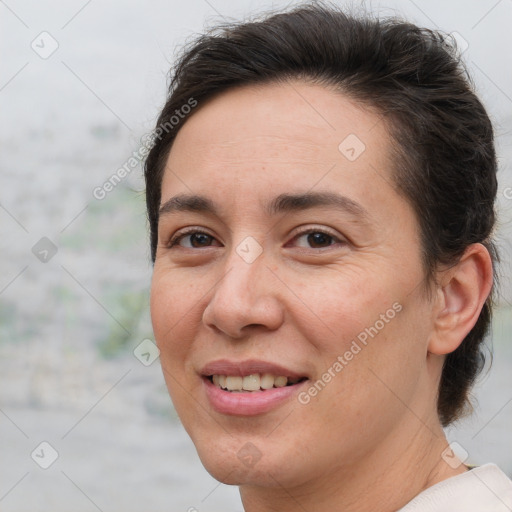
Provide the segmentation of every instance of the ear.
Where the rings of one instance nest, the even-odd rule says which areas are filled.
[[[482,308],[491,290],[493,281],[492,261],[489,252],[482,244],[477,243],[469,246],[458,263],[453,267],[443,271],[438,277],[437,302],[434,314],[434,328],[429,342],[428,349],[430,353],[438,355],[448,354],[456,350],[473,327],[477,321]]]

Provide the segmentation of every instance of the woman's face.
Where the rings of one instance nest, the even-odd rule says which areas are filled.
[[[436,385],[439,373],[426,353],[432,326],[432,307],[423,295],[419,231],[411,206],[394,188],[391,173],[391,141],[384,123],[378,115],[323,87],[297,81],[284,85],[247,86],[223,94],[197,109],[180,129],[169,156],[162,185],[161,212],[151,297],[152,320],[166,382],[177,411],[207,470],[225,483],[276,486],[300,485],[318,478],[333,480],[345,471],[385,458],[388,464],[398,458],[420,427],[435,416]]]

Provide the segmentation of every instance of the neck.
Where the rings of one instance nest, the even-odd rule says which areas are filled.
[[[308,481],[296,486],[283,487],[279,483],[279,474],[275,475],[276,486],[271,488],[267,487],[241,486],[240,491],[245,512],[294,512],[298,509],[307,510],[342,510],[346,512],[368,512],[378,510],[382,512],[393,512],[404,506],[422,491],[441,481],[464,472],[468,469],[462,465],[454,469],[441,458],[441,454],[448,444],[441,426],[437,420],[429,426],[410,413],[399,432],[394,432],[389,438],[355,464],[343,465],[335,469],[330,468]]]

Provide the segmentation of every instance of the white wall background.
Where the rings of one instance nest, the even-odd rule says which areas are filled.
[[[296,3],[240,0],[139,1],[60,0],[39,2],[0,0],[0,507],[1,511],[119,511],[162,510],[241,511],[237,489],[217,484],[201,467],[192,445],[173,413],[157,363],[144,367],[131,353],[143,339],[151,337],[146,295],[151,274],[148,253],[140,166],[102,201],[91,194],[121,166],[138,147],[140,138],[152,128],[165,96],[166,78],[176,47],[207,23],[226,18],[241,19],[264,9]],[[469,45],[464,54],[480,94],[496,125],[501,166],[499,201],[501,224],[497,233],[503,252],[502,304],[494,328],[495,363],[477,393],[479,404],[472,419],[449,432],[477,464],[494,460],[512,475],[512,350],[511,268],[512,241],[512,69],[509,56],[512,45],[512,0],[392,0],[365,4],[384,15],[401,14],[421,25],[459,33]],[[50,238],[57,252],[45,264],[35,257],[32,247],[52,251],[42,237]],[[53,452],[40,442],[48,441],[59,457],[46,471],[37,465],[51,462]]]

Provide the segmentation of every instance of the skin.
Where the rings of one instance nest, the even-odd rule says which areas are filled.
[[[440,456],[447,444],[436,411],[436,396],[444,355],[457,347],[475,323],[492,283],[491,257],[480,243],[470,246],[457,266],[440,270],[430,296],[425,293],[418,222],[408,201],[397,193],[392,181],[391,140],[385,124],[374,111],[322,86],[298,82],[241,87],[221,94],[198,108],[181,127],[168,158],[162,185],[162,204],[178,194],[201,194],[218,204],[218,214],[182,211],[160,215],[159,239],[151,292],[151,314],[165,379],[174,405],[207,470],[221,482],[239,485],[245,511],[298,510],[395,511],[427,487],[467,470],[462,464],[453,470]],[[199,370],[209,361],[257,359],[278,363],[310,377],[309,385],[321,378],[364,329],[374,325],[396,303],[401,309],[308,404],[300,404],[296,396],[274,410],[257,416],[239,417],[215,412],[207,399]],[[328,205],[270,215],[263,206],[280,194],[311,192],[341,193],[367,210],[364,218]],[[337,147],[351,133],[365,144],[365,150],[352,162]],[[237,248],[249,235],[259,243],[263,252],[249,265],[237,252]],[[185,237],[171,248],[168,240],[191,225],[212,238]],[[237,453],[250,441],[262,457],[249,467]],[[312,227],[333,235],[312,244],[304,230]]]

